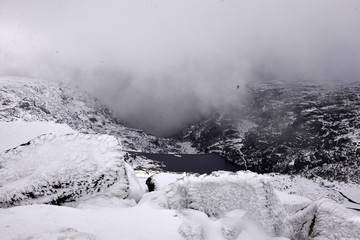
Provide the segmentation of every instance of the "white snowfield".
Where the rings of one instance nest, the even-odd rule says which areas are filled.
[[[0,121],[0,153],[4,151],[9,149],[14,148],[35,138],[43,134],[47,134],[51,133],[57,135],[62,135],[70,133],[75,133],[77,132],[66,124],[62,124],[53,122],[41,121],[43,122],[36,121],[32,122],[14,121],[8,122],[4,122]]]
[[[7,207],[17,205],[23,205],[43,203],[61,204],[81,198],[89,197],[95,193],[110,194],[119,198],[124,198],[128,196],[128,191],[129,183],[122,151],[121,146],[116,138],[108,135],[76,134],[70,134],[59,136],[52,134],[38,136],[39,137],[27,143],[0,154],[0,207]]]

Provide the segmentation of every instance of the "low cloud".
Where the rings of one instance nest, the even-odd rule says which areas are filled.
[[[271,80],[288,81],[341,82],[360,80],[360,2],[356,0],[276,0],[272,1],[260,0],[184,0],[180,1],[148,0],[96,1],[92,0],[58,1],[39,0],[32,2],[21,0],[15,1],[5,0],[0,3],[0,74],[28,76],[70,82],[92,92],[113,109],[131,126],[141,128],[158,135],[170,135],[186,125],[199,119],[214,109],[222,109],[232,104],[238,104],[242,94],[241,90],[246,82]]]

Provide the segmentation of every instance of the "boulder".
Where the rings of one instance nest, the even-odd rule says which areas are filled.
[[[58,136],[51,134],[43,135],[17,147],[0,154],[0,207],[8,207],[20,205],[37,204],[48,204],[61,205],[76,201],[80,199],[85,199],[99,193],[124,198],[128,196],[129,183],[122,148],[118,140],[114,137],[109,135],[87,134],[81,134],[77,133]]]

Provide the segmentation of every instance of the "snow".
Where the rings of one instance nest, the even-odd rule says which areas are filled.
[[[199,211],[187,209],[181,211],[165,209],[158,209],[153,207],[147,202],[143,202],[133,207],[128,207],[110,206],[98,208],[74,208],[44,205],[37,205],[16,207],[7,209],[0,209],[0,231],[2,240],[19,239],[88,239],[105,240],[120,239],[124,240],[143,239],[151,240],[166,239],[182,240],[186,239],[190,240],[199,239],[218,240],[225,239],[254,240],[267,239],[269,237],[261,228],[244,217],[241,211],[229,214],[220,219],[215,220],[210,218],[205,214]],[[237,224],[234,229],[231,224],[237,221],[243,222],[242,229]],[[232,238],[229,236],[238,236]]]
[[[48,134],[39,137],[29,142],[29,144],[12,149],[4,153],[0,154],[0,207],[8,207],[14,205],[18,205],[42,203],[56,203],[61,200],[67,201],[72,201],[82,197],[89,196],[98,192],[105,195],[123,198],[127,197],[129,184],[125,169],[124,154],[121,150],[121,146],[116,138],[108,135],[84,134],[70,134],[59,136]],[[136,190],[131,194],[137,197],[139,190]]]
[[[360,219],[337,203],[326,200],[321,200],[310,203],[308,199],[278,191],[273,191],[267,181],[268,177],[246,172],[231,173],[223,172],[217,172],[211,175],[194,175],[186,176],[181,174],[163,173],[153,176],[161,187],[160,190],[144,194],[138,203],[133,199],[122,199],[112,195],[100,194],[82,201],[74,208],[63,206],[40,205],[40,204],[0,209],[0,231],[2,240],[19,239],[89,239],[93,240],[132,239],[151,239],[224,240],[272,240],[307,239],[311,228],[312,232],[310,236],[315,239],[358,239],[360,228]],[[285,211],[276,218],[276,214],[267,219],[269,212],[281,209],[283,203],[295,205],[309,203],[305,208],[291,213]],[[130,172],[129,188],[139,196],[143,193],[134,174]],[[184,193],[188,200],[188,206],[172,208],[167,208],[175,202],[184,199]],[[254,197],[244,204],[242,195]],[[220,210],[221,214],[209,214],[215,211],[208,211],[211,207],[216,210]],[[274,225],[281,226],[286,231],[275,231]],[[316,213],[316,223],[311,227],[313,219]],[[173,192],[173,198],[169,199],[169,191]],[[227,184],[231,186],[235,191],[229,191]],[[180,185],[186,193],[179,191]],[[166,199],[168,206],[162,206]],[[242,188],[240,195],[235,192]],[[209,198],[210,194],[215,195],[215,198]],[[231,206],[224,210],[222,206]],[[201,206],[195,201],[202,201]],[[200,190],[195,188],[201,185]],[[126,165],[127,171],[130,165]],[[231,195],[233,199],[226,195]]]
[[[160,140],[160,148],[149,144],[157,139],[138,130],[126,128],[115,122],[102,106],[87,95],[70,90],[64,85],[35,79],[0,77],[0,100],[9,100],[0,106],[0,124],[0,208],[0,240],[21,239],[89,239],[93,240],[132,239],[242,240],[299,239],[360,239],[360,217],[355,215],[360,213],[346,208],[359,208],[359,204],[350,202],[345,196],[356,202],[360,203],[360,186],[356,184],[325,181],[319,178],[309,180],[302,177],[276,174],[259,175],[254,173],[244,172],[231,173],[219,171],[210,175],[159,173],[157,164],[140,157],[128,158],[126,163],[124,149],[161,151],[168,148],[165,141]],[[181,142],[172,152],[196,153],[190,142]],[[238,128],[240,135],[255,126],[252,122],[244,120]],[[155,186],[155,192],[146,193],[145,181],[150,177]],[[359,132],[352,132],[348,137],[358,144]],[[84,134],[76,131],[93,133],[100,131],[116,135]],[[32,111],[20,106],[23,102],[31,105]],[[43,203],[64,204],[63,206],[42,205]],[[241,144],[241,139],[234,139],[232,144]],[[56,120],[67,123],[77,131],[65,124],[55,123]],[[97,119],[95,123],[89,120],[92,116]]]
[[[292,194],[288,194],[288,193],[276,190],[274,192],[279,199],[287,214],[293,214],[306,207],[310,205],[312,201],[309,199],[305,197]]]
[[[293,232],[297,239],[305,239],[309,238],[314,239],[360,239],[360,217],[355,216],[342,206],[326,199],[323,199],[316,201],[303,210],[287,218],[287,224],[293,228]]]
[[[1,239],[5,240],[16,239],[86,239],[106,240],[119,239],[125,240],[142,239],[156,240],[161,239],[183,239],[177,232],[178,227],[181,223],[180,219],[173,217],[176,212],[169,210],[162,211],[141,206],[126,208],[110,207],[78,209],[74,208],[42,205],[35,205],[33,206],[25,206],[8,209],[0,209],[0,225]],[[72,229],[71,232],[75,231],[81,233],[80,237],[69,238],[65,238],[69,233],[63,232],[63,229]],[[166,227],[163,225],[166,218]]]
[[[134,169],[151,169],[160,170],[163,164],[160,162],[149,159],[141,155],[136,154],[136,152],[132,151],[131,152],[127,152],[125,156],[125,161]]]
[[[192,147],[192,143],[188,141],[186,141],[177,143],[180,147],[181,148],[181,152],[184,154],[197,154],[198,152],[196,148]]]
[[[278,199],[269,183],[259,175],[248,172],[241,172],[233,173],[218,171],[210,175],[192,176],[188,176],[170,185],[162,190],[162,196],[155,200],[162,206],[172,209],[193,209],[201,211],[211,217],[222,217],[232,210],[241,209],[246,211],[246,215],[261,225],[270,236],[278,236],[282,234],[284,230],[284,226],[282,220],[284,216],[284,211]]]
[[[128,196],[126,196],[130,199],[133,199],[137,201],[140,201],[146,190],[145,186],[141,184],[139,180],[138,180],[134,171],[130,165],[125,163],[125,167],[128,181],[129,185],[128,192]]]
[[[351,202],[341,195],[341,193],[358,203],[360,203],[360,185],[352,183],[346,183],[334,181],[330,182],[321,178],[308,179],[301,176],[294,176],[279,174],[272,174],[274,173],[265,175],[268,180],[275,189],[287,194],[299,196],[308,199],[312,201],[316,201],[325,198],[330,199],[350,209],[351,208],[360,209],[360,205]],[[360,216],[360,212],[353,209],[353,213]]]
[[[71,128],[67,125],[53,122],[44,122],[46,121],[40,122],[41,121],[29,122],[18,121],[8,122],[0,122],[0,152],[2,152],[9,149],[14,148],[35,138],[43,134],[51,133],[57,135],[62,135],[70,133],[76,133],[76,131]]]

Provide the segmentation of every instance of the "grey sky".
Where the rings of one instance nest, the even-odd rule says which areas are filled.
[[[19,0],[0,0],[0,75],[20,75],[72,82],[90,91],[117,111],[122,118],[133,126],[140,127],[157,134],[169,134],[213,109],[222,108],[237,101],[242,93],[235,88],[249,81],[273,79],[291,81],[359,81],[360,74],[360,1],[356,0],[161,0],[121,0],[115,1],[75,0],[71,1]]]

